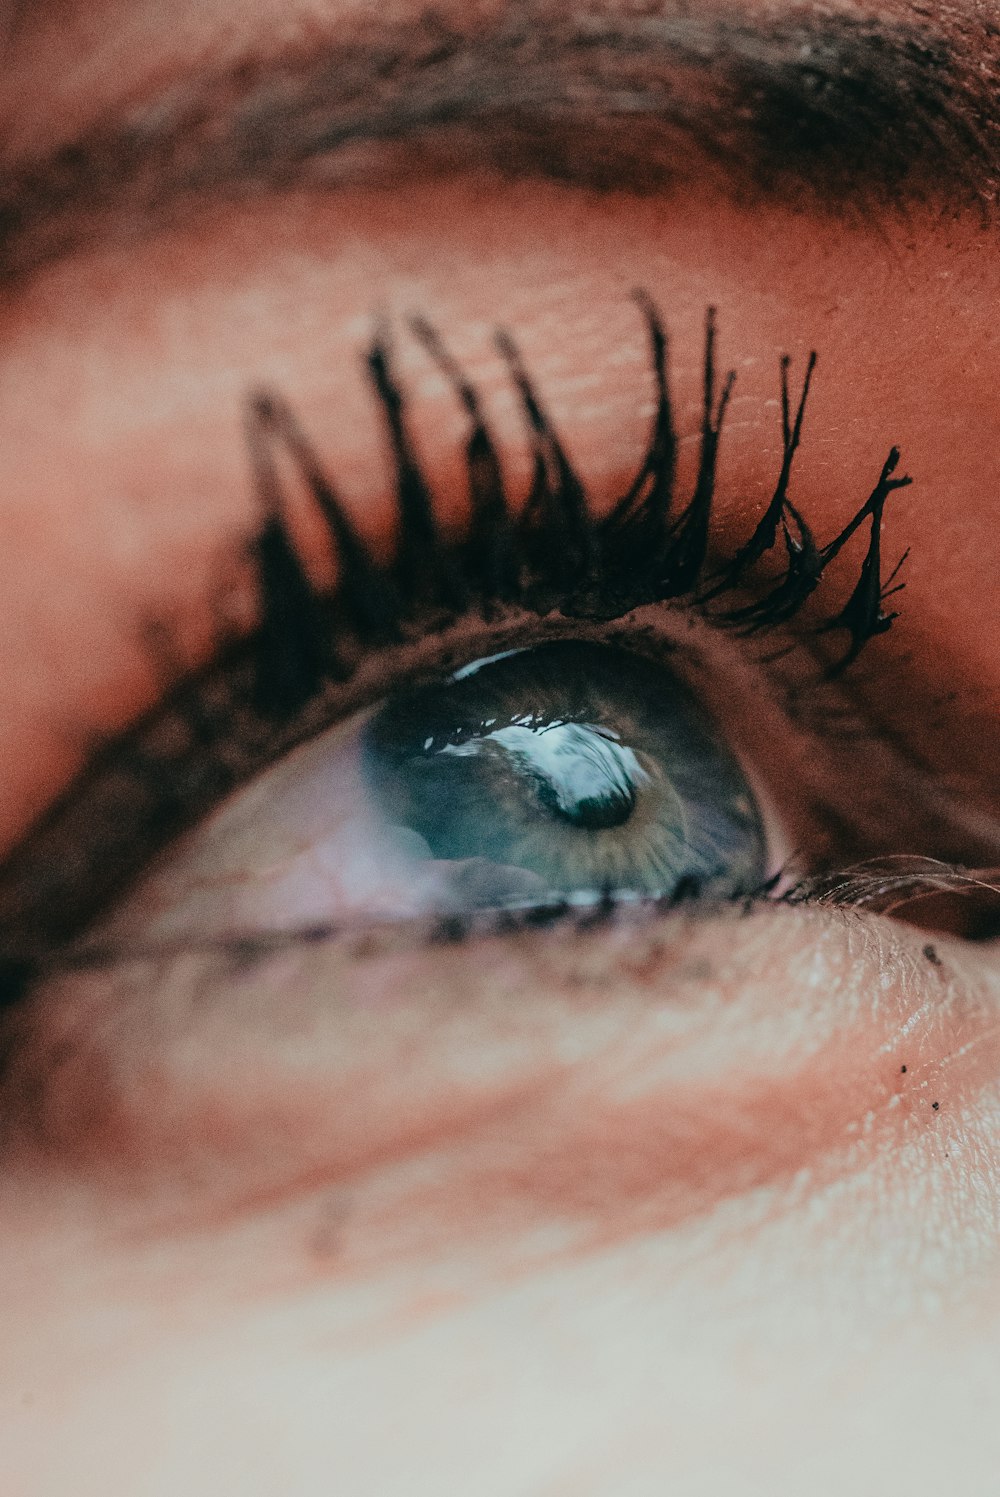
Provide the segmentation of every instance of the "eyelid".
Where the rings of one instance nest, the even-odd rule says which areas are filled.
[[[510,337],[499,339],[523,408],[535,456],[535,486],[522,513],[513,516],[491,438],[471,393],[423,326],[417,333],[451,378],[472,422],[467,452],[473,512],[467,536],[444,536],[408,434],[404,394],[396,384],[384,335],[373,344],[368,362],[389,435],[401,521],[395,555],[387,567],[373,567],[293,421],[279,402],[258,400],[252,410],[251,433],[264,520],[253,547],[263,610],[253,640],[228,652],[225,677],[211,672],[180,688],[167,717],[148,721],[123,744],[125,777],[112,749],[82,783],[96,793],[89,806],[66,800],[28,843],[10,861],[0,891],[0,928],[6,948],[19,941],[42,949],[70,938],[109,893],[109,869],[124,874],[149,857],[149,844],[121,842],[121,829],[129,820],[150,834],[167,819],[173,832],[245,777],[260,760],[262,742],[278,752],[328,720],[329,680],[357,671],[358,647],[378,643],[466,600],[487,612],[516,593],[534,614],[617,617],[643,604],[680,598],[696,589],[709,553],[709,516],[714,489],[715,455],[733,377],[719,380],[715,368],[715,315],[707,316],[699,471],[687,506],[671,512],[674,443],[664,332],[651,301],[638,298],[646,320],[658,399],[649,450],[635,483],[607,516],[595,516]],[[332,596],[318,593],[291,540],[270,444],[274,435],[290,446],[340,549],[340,575]],[[782,366],[785,462],[763,525],[788,513],[798,522],[799,551],[789,550],[788,581],[759,602],[752,619],[737,611],[736,622],[761,628],[780,599],[780,619],[785,624],[806,599],[843,537],[819,551],[786,494],[793,438],[785,362]],[[110,836],[74,893],[63,876],[71,858],[84,856],[88,817]],[[850,626],[853,650],[884,626],[877,564],[874,588]],[[871,517],[869,555],[876,546],[892,455],[877,486],[848,529]],[[187,754],[189,744],[221,742],[217,718],[221,706],[242,731],[213,761]],[[184,737],[179,764],[155,740]],[[804,588],[798,570],[803,554],[814,558]],[[742,584],[741,566],[729,566],[726,588]],[[340,640],[354,641],[344,656]]]
[[[204,815],[219,801],[221,788],[211,781],[212,753],[226,756],[219,773],[234,765],[244,770],[230,790],[251,779],[256,785],[271,763],[280,762],[299,745],[307,746],[328,729],[375,704],[400,681],[412,688],[422,681],[437,681],[473,659],[507,646],[519,649],[557,637],[613,642],[662,664],[668,658],[674,671],[692,687],[734,748],[752,782],[768,805],[779,799],[758,773],[765,743],[784,740],[791,730],[775,695],[773,681],[741,650],[681,608],[647,609],[605,626],[539,617],[515,608],[488,623],[478,618],[459,620],[445,630],[399,646],[378,651],[361,664],[348,682],[332,685],[283,731],[270,731],[257,742],[239,737],[246,698],[245,663],[238,654],[180,688],[197,696],[194,703],[175,697],[166,712],[155,712],[147,725],[95,765],[92,793],[68,804],[65,823],[55,831],[67,841],[66,856],[93,831],[96,818],[105,815],[104,856],[108,856],[108,835],[122,835],[122,846],[112,854],[121,866],[132,845],[135,824],[151,806],[169,774],[174,774],[192,797],[198,787],[188,778],[188,762],[198,768],[209,753]],[[193,735],[191,725],[211,714],[222,736],[215,747]],[[62,874],[66,859],[49,852],[40,859],[42,873]],[[144,865],[149,853],[142,847],[139,858]],[[774,814],[772,826],[782,825],[780,815]]]
[[[229,1201],[237,1212],[307,1195],[319,1183],[362,1183],[368,1173],[444,1145],[462,1145],[495,1123],[510,1145],[515,1122],[530,1129],[543,1154],[556,1145],[610,1192],[647,1159],[637,1199],[675,1199],[674,1185],[700,1182],[697,1202],[747,1186],[750,1160],[769,1179],[844,1146],[857,1126],[868,1139],[885,1127],[927,1125],[931,1097],[950,1107],[995,1073],[998,1028],[996,988],[961,944],[942,942],[937,964],[921,955],[922,935],[855,916],[775,908],[749,915],[732,908],[649,918],[631,913],[481,941],[474,964],[462,948],[401,944],[396,931],[278,950],[249,974],[238,953],[194,954],[58,976],[5,1022],[8,1062],[0,1078],[5,1157],[70,1169],[82,1181],[95,1170],[104,1192],[133,1211],[152,1188],[158,1209],[175,1199],[182,1227]],[[599,1117],[624,1149],[610,1169],[592,1126]],[[552,1173],[532,1149],[542,1196]],[[602,1212],[602,1192],[583,1200],[585,1214]]]

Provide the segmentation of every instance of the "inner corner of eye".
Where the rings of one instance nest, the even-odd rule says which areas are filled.
[[[743,898],[762,888],[770,873],[768,834],[757,798],[732,746],[690,689],[663,663],[618,645],[563,638],[469,660],[440,680],[398,690],[292,752],[232,799],[173,851],[129,902],[127,924],[147,937],[195,936],[489,911],[609,899]]]

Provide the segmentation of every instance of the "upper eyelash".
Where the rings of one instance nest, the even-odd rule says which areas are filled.
[[[893,446],[869,498],[833,540],[821,547],[787,493],[817,355],[811,353],[794,417],[791,413],[788,358],[780,363],[783,455],[775,491],[752,536],[712,578],[704,579],[718,447],[735,376],[731,370],[718,388],[715,357],[716,312],[709,307],[706,323],[699,461],[692,495],[679,514],[674,514],[677,446],[667,372],[667,338],[654,303],[643,292],[635,295],[647,325],[657,400],[649,442],[633,483],[605,517],[596,517],[509,333],[497,333],[497,344],[511,375],[532,445],[533,475],[526,501],[515,516],[505,488],[500,460],[475,392],[429,323],[414,318],[411,328],[446,376],[471,420],[465,452],[470,514],[467,532],[452,538],[438,529],[431,492],[407,431],[405,398],[394,378],[386,336],[375,340],[367,358],[375,393],[384,414],[395,467],[398,524],[395,556],[385,568],[376,565],[337,497],[290,410],[277,396],[261,394],[253,399],[248,436],[267,518],[255,546],[262,604],[259,706],[279,717],[311,697],[327,673],[349,672],[351,645],[390,642],[430,613],[457,614],[515,601],[530,612],[593,619],[615,619],[642,605],[687,598],[702,607],[743,585],[750,570],[783,537],[787,555],[785,575],[751,605],[711,613],[712,622],[751,633],[791,621],[816,589],[829,564],[866,519],[871,519],[869,542],[856,584],[845,606],[818,629],[846,629],[850,645],[827,674],[842,673],[871,638],[887,630],[897,615],[882,610],[906,553],[883,584],[879,559],[883,510],[889,494],[912,480],[894,476],[900,452]],[[271,443],[282,443],[297,464],[330,533],[338,564],[336,645],[324,655],[316,643],[332,636],[315,628],[315,592],[287,528]]]
[[[798,613],[843,545],[868,518],[871,531],[857,581],[843,609],[819,627],[847,630],[849,646],[828,674],[841,672],[897,615],[883,610],[899,565],[884,584],[879,570],[882,513],[889,494],[911,480],[893,477],[899,454],[893,447],[871,494],[840,533],[822,548],[787,493],[817,356],[811,354],[793,417],[787,357],[780,362],[783,457],[773,496],[750,539],[722,567],[708,568],[717,453],[735,375],[716,376],[716,310],[707,311],[697,472],[688,502],[676,509],[676,438],[671,405],[667,335],[652,299],[635,293],[648,333],[656,403],[647,449],[631,485],[606,515],[597,517],[510,334],[496,334],[532,445],[533,475],[526,501],[515,511],[478,394],[428,321],[413,318],[410,329],[448,380],[470,421],[465,451],[470,518],[459,534],[445,531],[409,432],[406,397],[395,378],[388,334],[379,332],[367,353],[367,369],[387,430],[394,471],[398,529],[392,558],[381,563],[355,527],[289,406],[277,395],[259,392],[247,402],[247,438],[263,520],[249,547],[261,612],[250,638],[221,649],[214,663],[188,679],[124,737],[103,750],[0,867],[0,999],[21,989],[37,961],[75,937],[155,851],[294,740],[292,725],[316,729],[324,724],[303,720],[328,686],[350,680],[365,653],[443,629],[465,615],[492,617],[504,607],[583,620],[615,620],[646,604],[686,600],[717,625],[755,633],[786,623]],[[336,566],[336,584],[328,590],[313,583],[293,540],[277,459],[281,450],[291,459],[328,534]],[[781,535],[787,555],[785,573],[756,602],[733,608],[708,607],[742,585]]]

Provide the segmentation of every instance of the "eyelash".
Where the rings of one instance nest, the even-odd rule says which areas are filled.
[[[295,743],[322,730],[338,715],[330,700],[353,685],[371,661],[445,634],[462,618],[478,617],[490,626],[553,615],[581,623],[612,622],[646,605],[686,605],[717,627],[761,635],[791,622],[818,586],[828,565],[867,519],[870,537],[856,583],[845,605],[818,628],[846,630],[849,645],[825,675],[838,676],[897,615],[883,608],[906,554],[883,583],[879,545],[885,500],[911,480],[894,476],[900,454],[893,447],[870,495],[836,538],[821,547],[787,494],[817,356],[811,355],[793,413],[787,357],[780,364],[783,458],[772,498],[749,540],[731,558],[713,566],[710,527],[718,447],[735,374],[717,378],[715,309],[707,311],[698,469],[689,501],[675,514],[677,442],[671,409],[666,333],[651,298],[635,293],[648,332],[656,405],[647,451],[631,485],[606,516],[596,516],[509,333],[496,334],[532,444],[533,476],[525,503],[514,510],[478,396],[430,323],[414,318],[410,330],[450,383],[470,422],[465,454],[470,519],[460,534],[441,529],[434,497],[409,437],[406,397],[394,379],[388,336],[380,332],[368,350],[367,367],[390,440],[398,521],[394,555],[382,563],[358,534],[289,408],[277,395],[257,394],[248,404],[247,439],[264,519],[249,548],[259,607],[258,625],[243,641],[222,640],[214,662],[167,692],[166,700],[121,739],[105,748],[0,869],[0,1001],[21,991],[39,962],[72,940],[162,845]],[[333,587],[314,583],[294,543],[277,458],[290,458],[327,533],[337,578]],[[720,601],[737,592],[781,537],[786,555],[784,575],[756,598],[727,609]]]

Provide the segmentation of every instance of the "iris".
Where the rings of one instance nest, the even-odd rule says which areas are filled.
[[[466,903],[498,903],[556,895],[613,892],[665,897],[690,888],[722,898],[748,892],[767,877],[767,846],[759,809],[736,758],[688,689],[665,666],[625,649],[582,641],[558,641],[475,662],[444,681],[388,699],[368,726],[363,747],[364,776],[381,815],[414,856],[448,868],[452,891]]]

